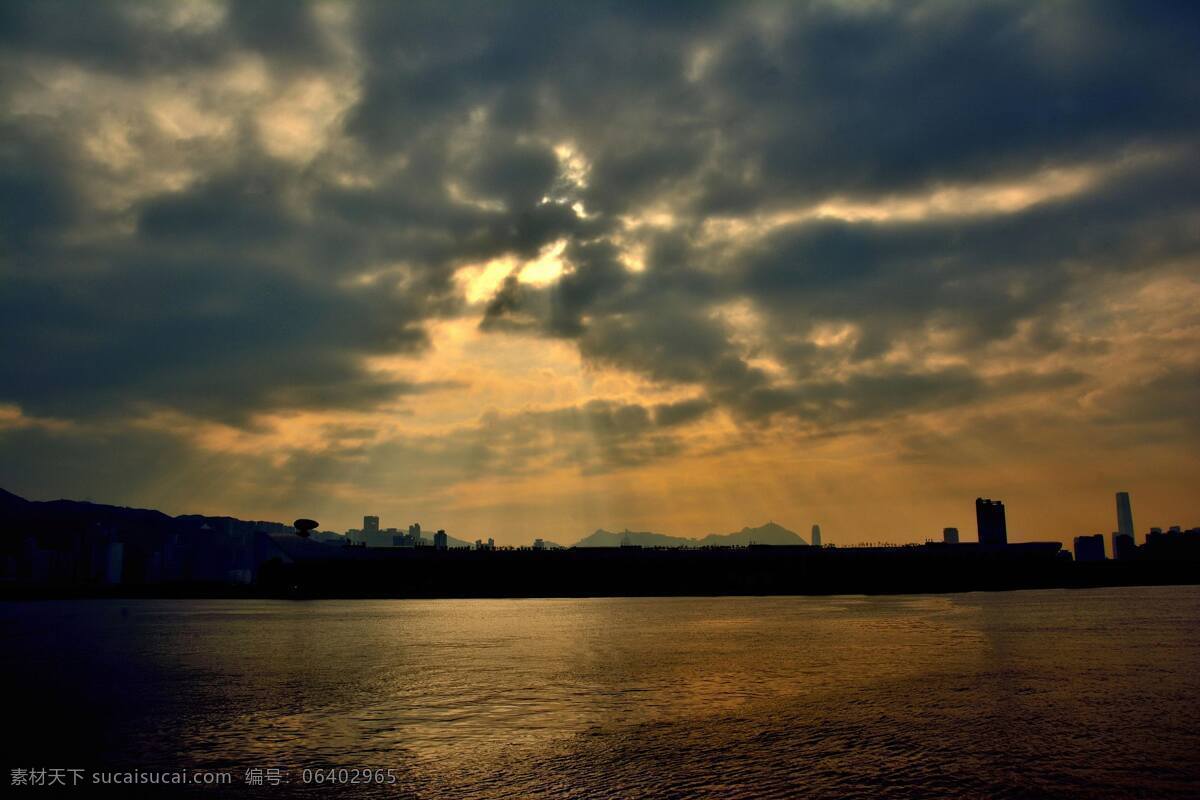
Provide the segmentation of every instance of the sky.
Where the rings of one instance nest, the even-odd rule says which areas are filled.
[[[359,528],[363,514],[511,545],[542,537],[569,544],[599,527],[698,536],[774,521],[803,534],[820,522],[826,543],[923,541],[954,525],[973,541],[976,496],[1004,499],[1011,540],[1059,539],[1116,529],[1114,491],[1130,491],[1136,527],[1200,524],[1200,6],[1155,2],[453,3],[68,2],[0,2],[0,486],[32,499],[66,498],[253,519],[317,518],[325,529]]]

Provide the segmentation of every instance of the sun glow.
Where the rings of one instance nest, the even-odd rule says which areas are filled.
[[[468,302],[474,304],[484,302],[491,298],[510,275],[516,275],[519,282],[534,286],[544,286],[556,282],[568,268],[562,257],[568,242],[564,239],[549,244],[540,251],[536,258],[523,261],[514,255],[505,255],[480,264],[463,267],[456,272],[455,279]]]

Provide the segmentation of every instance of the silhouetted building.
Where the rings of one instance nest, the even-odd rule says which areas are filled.
[[[1116,498],[1116,504],[1118,528],[1118,534],[1130,537],[1130,541],[1135,541],[1135,532],[1133,520],[1129,492],[1117,492],[1115,496]]]
[[[1112,551],[1114,560],[1123,560],[1131,558],[1136,554],[1136,545],[1133,536],[1119,531],[1115,531],[1111,533],[1112,543]]]
[[[535,550],[545,550],[545,545],[544,540],[540,538],[534,539],[533,548]]]
[[[1139,549],[1138,557],[1154,561],[1168,561],[1176,564],[1190,562],[1200,562],[1200,527],[1184,531],[1181,526],[1172,526],[1165,532],[1160,528],[1151,528],[1144,546]]]
[[[1093,562],[1106,560],[1103,534],[1098,534],[1074,537],[1074,554],[1076,562]]]
[[[811,545],[819,547],[822,545],[821,532],[820,524],[813,524],[811,531]]]
[[[392,547],[401,548],[409,548],[421,546],[423,543],[420,539],[419,534],[414,534],[412,525],[410,526],[407,533],[395,528],[388,528],[386,534],[390,538]]]
[[[364,523],[370,520],[374,520],[376,525],[372,528],[367,528],[362,533],[362,539],[368,547],[379,548],[389,548],[395,546],[393,538],[396,532],[395,529],[380,530],[378,526],[378,520],[374,517],[365,517]]]
[[[438,550],[444,550],[448,549],[448,536],[444,530],[438,530],[434,536],[434,547]]]
[[[379,533],[379,516],[364,516],[363,521],[363,533],[366,534]]]
[[[982,498],[977,498],[975,503],[976,507],[978,538],[979,543],[985,545],[1007,545],[1007,535],[1004,506],[1002,501]]]
[[[945,527],[943,530],[943,542],[947,544],[959,544],[959,530],[955,527]]]

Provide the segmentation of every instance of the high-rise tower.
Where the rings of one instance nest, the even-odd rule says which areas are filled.
[[[811,530],[811,545],[819,547],[822,545],[821,534],[821,529],[819,524],[813,524]]]
[[[976,509],[978,536],[979,543],[983,545],[1007,545],[1007,536],[1004,506],[1002,501],[980,498],[976,498]]]
[[[1118,530],[1112,533],[1113,559],[1120,559],[1129,558],[1135,551],[1136,545],[1129,492],[1116,492],[1116,501]]]
[[[1128,535],[1131,539],[1135,539],[1135,534],[1131,506],[1130,497],[1128,492],[1116,492],[1116,504],[1118,528],[1119,535]]]
[[[1105,548],[1103,535],[1098,533],[1093,535],[1074,537],[1074,553],[1076,562],[1105,561]]]

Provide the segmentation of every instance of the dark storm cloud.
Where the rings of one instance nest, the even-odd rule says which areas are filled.
[[[822,420],[836,409],[842,419],[912,407],[921,391],[948,401],[967,402],[983,395],[967,389],[983,383],[959,372],[940,376],[918,371],[883,371],[871,377],[828,383],[820,378],[821,369],[873,360],[934,324],[953,334],[957,353],[967,355],[990,343],[1013,336],[1021,322],[1035,323],[1036,343],[1044,350],[1064,349],[1075,344],[1054,330],[1059,307],[1079,283],[1109,272],[1123,272],[1200,250],[1200,235],[1194,225],[1200,177],[1193,162],[1172,161],[1111,180],[1086,196],[1040,204],[1023,213],[968,219],[941,219],[912,223],[856,223],[816,221],[784,227],[746,249],[737,250],[716,279],[679,281],[679,259],[704,258],[700,253],[661,253],[636,277],[620,270],[595,281],[581,303],[569,303],[565,294],[573,276],[540,291],[511,281],[493,298],[485,314],[484,327],[533,326],[539,314],[547,331],[555,336],[571,330],[560,323],[563,308],[574,308],[574,321],[587,312],[589,324],[577,323],[580,352],[591,361],[637,371],[655,380],[706,385],[713,398],[753,419],[786,411]],[[717,302],[749,297],[765,317],[766,348],[788,371],[788,382],[775,382],[740,356],[724,324],[707,311]],[[846,354],[824,354],[804,338],[821,322],[844,322],[856,325],[854,347]]]
[[[234,0],[227,5],[228,28],[236,42],[252,50],[282,61],[288,66],[321,65],[331,57],[328,33],[314,19],[310,5],[296,2],[282,3],[253,0]]]
[[[601,118],[616,102],[635,104],[678,81],[680,62],[689,38],[711,28],[726,13],[720,3],[603,3],[595,5],[545,2],[492,3],[474,0],[456,5],[449,14],[445,4],[422,2],[399,5],[387,2],[361,3],[357,20],[358,41],[366,60],[363,100],[349,117],[349,130],[382,150],[402,147],[429,126],[459,121],[464,111],[486,107],[498,134],[515,131],[532,132],[558,109],[587,126],[594,114]]]
[[[64,228],[76,217],[80,205],[70,180],[61,169],[64,161],[69,158],[62,143],[54,139],[53,132],[48,136],[38,123],[24,125],[6,121],[0,124],[0,254],[13,258],[24,258],[46,236]]]
[[[816,3],[800,8],[780,31],[754,31],[731,41],[713,61],[708,80],[726,113],[749,120],[745,134],[734,139],[726,155],[729,163],[762,167],[749,181],[730,171],[716,171],[706,182],[701,205],[710,211],[761,207],[765,192],[771,199],[896,191],[947,181],[1022,172],[1041,162],[1104,157],[1129,142],[1147,139],[1192,139],[1199,118],[1194,38],[1200,31],[1200,15],[1192,8],[1129,4],[898,3],[881,12]]]
[[[550,190],[559,170],[557,157],[549,148],[512,143],[490,142],[476,154],[468,171],[470,186],[480,196],[501,200],[511,207],[527,207],[538,204]]]
[[[9,377],[5,390],[29,413],[70,418],[113,414],[162,406],[236,422],[263,408],[370,407],[421,387],[373,376],[358,361],[367,354],[412,351],[425,345],[423,330],[405,315],[405,299],[374,287],[343,289],[331,297],[328,285],[305,281],[269,263],[249,261],[218,264],[161,253],[138,255],[112,271],[75,277],[65,285],[27,277],[7,279],[0,310],[11,334],[0,340],[0,372]]]
[[[154,24],[155,9],[149,5],[133,2],[79,3],[72,0],[39,0],[3,4],[0,8],[0,40],[7,48],[27,56],[67,59],[83,67],[120,73],[130,73],[151,70],[185,68],[212,63],[227,51],[220,37],[209,32],[184,29],[170,30]],[[169,11],[164,4],[158,11]]]
[[[783,315],[803,308],[818,316],[855,320],[869,327],[876,321],[886,325],[905,318],[922,323],[936,314],[954,318],[963,333],[983,338],[1003,338],[1016,323],[1053,307],[1073,285],[1072,265],[1100,271],[1134,269],[1156,260],[1195,250],[1200,238],[1187,221],[1197,205],[1180,187],[1200,188],[1200,175],[1189,164],[1173,162],[1149,181],[1145,175],[1136,176],[1137,192],[1129,192],[1122,181],[1096,188],[1090,196],[1045,203],[1021,213],[979,219],[893,224],[814,222],[781,229],[744,255],[745,287]],[[1153,206],[1146,202],[1147,193],[1155,197]]]
[[[153,198],[139,210],[138,232],[147,239],[176,242],[199,241],[237,250],[258,245],[278,245],[288,238],[301,234],[300,225],[283,205],[283,193],[287,190],[288,176],[277,169],[251,164],[249,172],[239,171],[216,175],[187,191]]]
[[[669,427],[687,424],[708,414],[713,408],[713,404],[705,398],[694,398],[673,403],[660,404],[654,407],[654,420],[659,426]]]
[[[328,59],[329,43],[327,34],[313,17],[311,7],[304,3],[262,3],[251,0],[234,0],[226,4],[182,3],[144,3],[137,0],[109,0],[105,2],[76,2],[72,0],[20,0],[0,6],[0,43],[26,56],[60,59],[88,68],[127,76],[210,66],[240,50],[255,51],[292,67],[305,63],[319,66]],[[218,24],[207,24],[210,13]]]
[[[643,14],[636,5],[602,7],[522,3],[482,6],[452,20],[432,6],[373,5],[361,17],[362,45],[369,57],[364,98],[350,117],[350,130],[382,150],[402,148],[431,125],[442,125],[475,108],[489,112],[492,136],[515,131],[570,135],[583,144],[595,167],[585,196],[592,208],[615,212],[673,190],[695,191],[700,210],[746,210],[833,193],[873,193],[1021,171],[1049,160],[1102,157],[1131,140],[1190,138],[1197,119],[1194,50],[1197,16],[1192,9],[1086,4],[902,4],[861,7],[834,4],[721,6],[715,10],[687,4],[672,14]]]
[[[13,135],[0,163],[6,213],[3,244],[14,253],[0,306],[9,333],[0,341],[0,373],[5,374],[4,396],[29,412],[72,418],[166,408],[241,423],[255,412],[277,408],[368,408],[429,387],[373,375],[364,366],[366,356],[418,352],[428,344],[422,321],[458,306],[444,273],[412,271],[366,284],[345,283],[344,276],[373,263],[395,243],[364,243],[361,229],[325,217],[304,224],[292,199],[303,194],[308,181],[288,165],[246,146],[235,169],[222,167],[183,191],[157,195],[133,207],[134,235],[110,236],[84,246],[64,242],[74,218],[87,210],[69,178],[54,171],[51,146]]]
[[[677,407],[580,410],[538,425],[583,424],[611,445],[602,463],[634,463],[677,446],[661,429],[721,407],[754,422],[785,414],[825,426],[982,401],[999,389],[969,363],[987,347],[1030,328],[1029,355],[1075,346],[1055,324],[1064,304],[1106,276],[1194,259],[1200,81],[1198,11],[1183,5],[1064,3],[775,4],[367,3],[349,7],[347,29],[337,32],[301,4],[234,3],[204,24],[167,19],[188,5],[7,3],[0,12],[6,97],[54,92],[43,71],[64,65],[136,83],[168,72],[188,79],[252,53],[273,80],[347,75],[356,95],[316,154],[300,161],[269,154],[250,108],[238,111],[223,153],[183,140],[169,144],[194,173],[182,186],[152,189],[120,209],[100,208],[100,187],[79,164],[90,129],[82,112],[5,111],[0,122],[0,201],[6,335],[0,345],[0,398],[31,413],[81,418],[166,407],[235,423],[277,408],[370,408],[422,387],[368,371],[369,356],[421,352],[428,321],[465,312],[454,281],[456,269],[507,254],[528,258],[561,241],[567,271],[540,289],[510,278],[482,310],[481,329],[497,336],[514,330],[574,341],[587,362],[631,371],[663,386],[692,385],[703,397]],[[1020,210],[894,221],[802,221],[755,233],[754,217],[840,198],[885,204],[891,196],[986,180],[1022,181],[1054,167],[1087,167],[1101,175],[1092,188]],[[955,367],[885,360],[936,328]],[[821,325],[850,329],[845,347],[817,347],[812,338]],[[750,230],[721,241],[705,228],[717,214]],[[654,208],[670,212],[665,231],[626,227]],[[511,424],[496,435],[515,451],[535,430]],[[730,321],[727,310],[748,305],[750,331]],[[644,272],[625,265],[631,244],[644,250]],[[580,175],[555,147],[572,147]],[[647,450],[616,432],[639,431]]]

